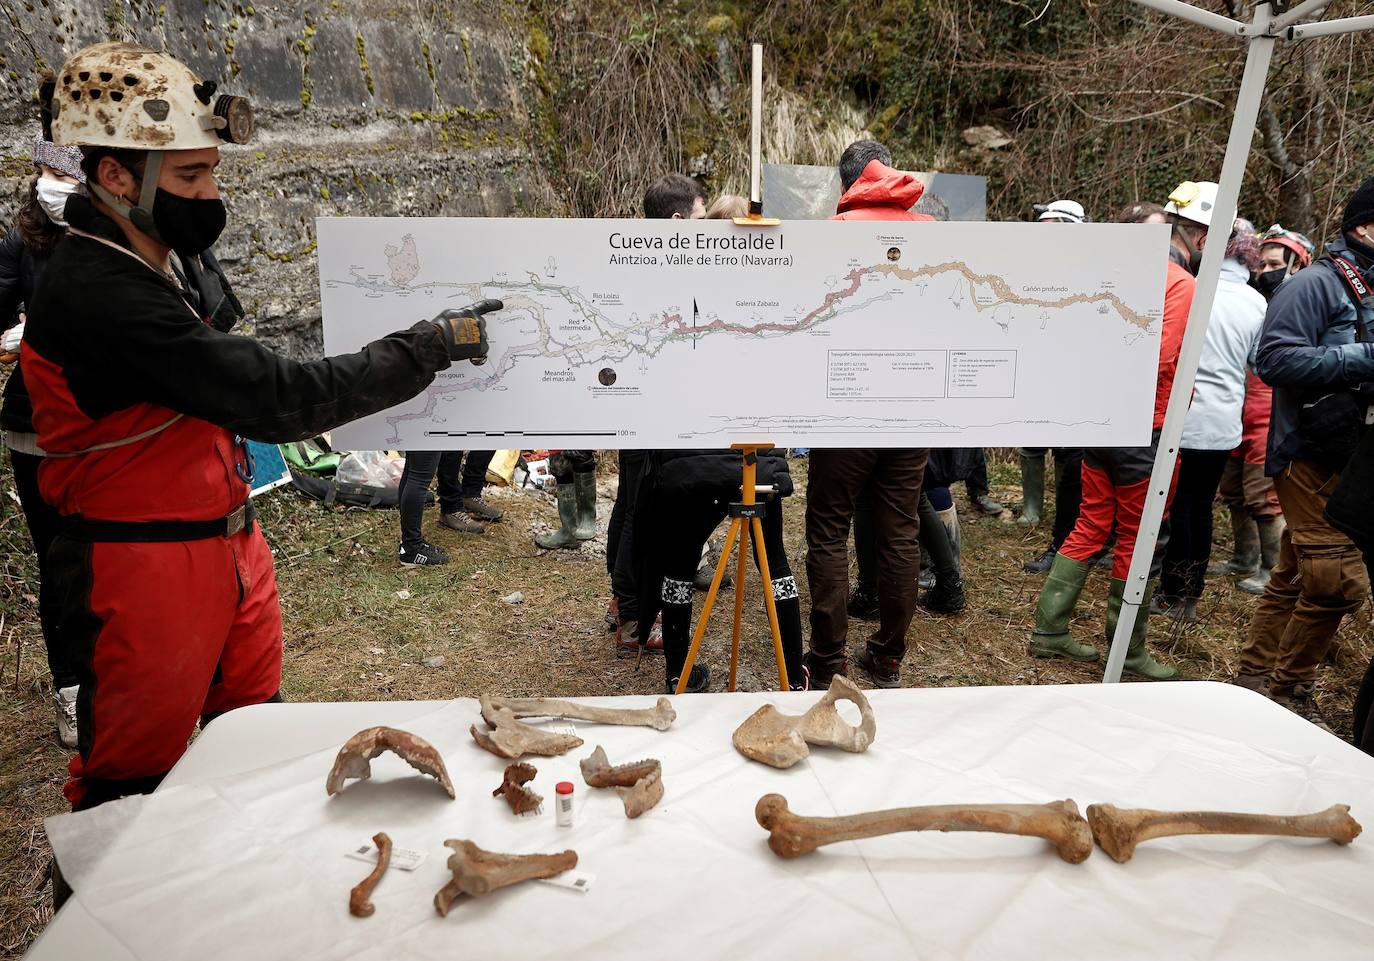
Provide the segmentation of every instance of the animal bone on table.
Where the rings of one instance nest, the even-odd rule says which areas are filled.
[[[502,784],[491,793],[493,797],[504,797],[513,812],[517,815],[536,810],[542,802],[542,796],[525,785],[536,776],[537,770],[533,765],[522,763],[514,763],[506,767]]]
[[[778,857],[796,858],[826,844],[908,831],[978,831],[1040,837],[1053,844],[1061,858],[1071,863],[1080,863],[1092,853],[1093,838],[1088,826],[1072,799],[1040,804],[987,804],[919,806],[837,817],[802,817],[790,812],[785,798],[775,793],[763,796],[756,805],[756,820],[770,832],[769,846]]]
[[[481,897],[495,890],[527,880],[553,877],[576,866],[578,858],[576,852],[569,850],[556,854],[524,855],[501,854],[484,850],[468,840],[450,839],[444,844],[454,851],[446,863],[454,877],[434,896],[435,910],[442,916],[446,916],[454,900],[464,894],[474,897]]]
[[[1349,813],[1349,805],[1337,804],[1314,814],[1290,816],[1198,811],[1174,812],[1145,809],[1121,809],[1110,804],[1103,803],[1088,805],[1087,818],[1097,844],[1116,861],[1122,863],[1131,860],[1136,844],[1160,837],[1201,834],[1230,835],[1271,835],[1276,836],[1326,838],[1339,845],[1348,845],[1361,833],[1362,827]]]
[[[332,796],[343,790],[348,779],[370,779],[370,760],[385,751],[392,751],[418,771],[436,778],[450,797],[455,798],[455,791],[439,752],[421,737],[391,727],[379,726],[360,731],[349,739],[340,750],[328,776],[326,786],[327,793]]]
[[[789,768],[809,755],[809,745],[836,747],[859,754],[869,747],[876,737],[876,722],[870,705],[863,693],[843,675],[836,675],[822,699],[803,715],[784,715],[770,704],[760,708],[737,728],[732,738],[735,748],[746,757],[779,768]],[[840,700],[850,701],[860,709],[861,724],[856,727],[844,721],[835,705]]]
[[[372,871],[357,885],[350,891],[349,908],[351,914],[357,917],[370,917],[376,909],[369,899],[373,889],[388,868],[392,849],[392,841],[385,832],[379,832],[372,839],[378,850],[378,862]]]
[[[491,728],[496,726],[495,710],[503,707],[517,718],[536,717],[559,717],[601,724],[643,726],[665,732],[676,718],[676,713],[667,697],[660,697],[653,709],[607,708],[587,705],[551,698],[499,698],[483,696],[479,700],[483,717]]]
[[[583,740],[573,735],[546,731],[521,723],[512,711],[499,705],[492,705],[483,709],[485,721],[494,729],[489,732],[483,731],[476,725],[470,726],[470,733],[478,745],[497,756],[509,759],[517,759],[525,754],[548,756],[560,755],[583,744]]]
[[[602,747],[598,746],[590,756],[579,763],[586,784],[594,788],[615,787],[622,800],[627,818],[634,819],[657,804],[664,792],[661,776],[661,761],[648,759],[612,767]]]

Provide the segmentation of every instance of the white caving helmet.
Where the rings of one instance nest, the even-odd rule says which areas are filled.
[[[184,65],[168,55],[124,42],[104,42],[81,49],[66,61],[57,74],[51,104],[53,141],[56,145],[148,151],[138,206],[133,209],[92,181],[88,186],[101,200],[144,232],[158,236],[151,217],[163,152],[214,147],[227,143],[246,144],[255,130],[252,109],[245,97],[216,96],[217,82],[200,80]]]
[[[1210,228],[1218,192],[1218,184],[1211,182],[1198,182],[1186,181],[1179,184],[1170,195],[1164,209],[1165,213],[1197,224],[1205,228]]]
[[[1037,215],[1037,221],[1080,223],[1087,223],[1089,220],[1082,205],[1075,201],[1069,200],[1055,200],[1048,204],[1036,204],[1033,208]]]

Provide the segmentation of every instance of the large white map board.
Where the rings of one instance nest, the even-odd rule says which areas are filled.
[[[1154,400],[1168,237],[1167,226],[788,221],[777,227],[742,227],[723,221],[401,218],[322,218],[317,223],[326,352],[340,354],[441,311],[487,298],[503,299],[506,309],[488,316],[492,354],[486,365],[455,364],[416,399],[337,430],[340,449],[643,448],[723,447],[746,440],[819,447],[989,446],[1129,446],[1149,444]]]

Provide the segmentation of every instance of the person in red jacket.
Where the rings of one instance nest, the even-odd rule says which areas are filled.
[[[848,674],[847,647],[849,576],[848,541],[856,497],[863,496],[871,502],[878,549],[879,625],[858,660],[879,687],[896,687],[900,683],[899,668],[906,649],[906,632],[914,614],[918,589],[919,560],[917,508],[929,449],[873,449],[811,450],[806,513],[807,573],[811,594],[811,642],[805,661],[812,689],[827,687],[835,673]],[[933,221],[932,217],[910,211],[925,189],[915,175],[892,169],[890,151],[876,141],[862,140],[849,145],[840,159],[839,170],[843,191],[834,220]]]
[[[1151,444],[1147,447],[1086,449],[1082,469],[1082,503],[1075,527],[1055,557],[1037,605],[1029,649],[1032,656],[1094,661],[1100,657],[1097,646],[1075,642],[1068,626],[1088,575],[1093,557],[1106,546],[1114,524],[1117,535],[1104,636],[1109,645],[1115,634],[1129,570],[1195,286],[1194,276],[1205,244],[1217,190],[1216,184],[1184,182],[1171,195],[1165,213],[1173,227],[1167,270]],[[1152,584],[1145,592],[1123,668],[1126,672],[1151,679],[1168,680],[1177,677],[1177,669],[1154,659],[1144,643]]]
[[[215,97],[215,87],[169,56],[130,44],[102,43],[73,54],[55,78],[53,137],[58,145],[80,146],[90,195],[67,200],[68,226],[33,294],[20,360],[32,403],[38,445],[46,455],[37,475],[42,496],[60,515],[61,528],[50,549],[49,566],[59,601],[59,626],[78,663],[78,748],[64,792],[76,810],[154,789],[183,753],[196,725],[234,708],[280,699],[282,627],[271,552],[255,522],[249,495],[252,467],[243,436],[271,442],[297,441],[417,395],[455,360],[485,357],[489,347],[479,311],[448,311],[345,355],[302,364],[278,356],[250,338],[229,335],[204,321],[194,295],[171,270],[171,254],[193,262],[217,239],[227,217],[214,175],[219,143],[245,143],[251,133],[251,110],[241,98]]]

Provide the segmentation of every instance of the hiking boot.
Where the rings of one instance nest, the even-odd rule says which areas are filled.
[[[933,567],[927,566],[923,566],[919,572],[917,580],[919,590],[929,590],[934,588],[936,584],[936,575]],[[877,619],[876,615],[871,619]]]
[[[422,542],[412,549],[402,545],[399,554],[399,561],[404,566],[437,566],[449,563],[449,557],[437,547],[427,542]]]
[[[1164,681],[1178,679],[1179,673],[1177,668],[1154,659],[1145,644],[1149,618],[1138,611],[1134,625],[1126,658],[1123,665],[1123,672],[1148,679]],[[1113,578],[1108,598],[1105,634],[1109,644],[1115,635],[1122,605],[1125,583],[1123,579]],[[1148,610],[1154,585],[1150,584],[1146,589],[1141,605],[1141,610]]]
[[[576,518],[573,534],[578,540],[588,540],[594,538],[597,532],[596,517],[596,479],[595,470],[575,474],[573,490],[575,496]]]
[[[960,613],[967,608],[967,598],[962,577],[937,578],[935,587],[921,594],[918,600],[919,606],[934,613],[951,615]]]
[[[800,682],[794,681],[789,673],[789,691],[796,692],[802,692],[811,690],[810,681],[810,672],[804,665],[802,668],[802,678]]]
[[[988,494],[983,494],[971,499],[975,507],[981,512],[990,516],[996,516],[1001,514],[1004,509],[1003,505],[995,500]]]
[[[1111,569],[1114,561],[1114,548],[1111,546],[1107,546],[1093,556],[1089,563],[1092,568],[1101,569]]]
[[[1233,685],[1247,689],[1268,697],[1270,682],[1269,677],[1264,675],[1239,673],[1230,681]]]
[[[704,692],[708,689],[710,680],[710,668],[705,665],[694,665],[690,673],[684,693],[699,693]],[[677,688],[680,680],[680,676],[668,679],[665,692],[671,695],[677,693]]]
[[[474,497],[463,496],[462,501],[462,507],[465,512],[483,521],[492,523],[501,521],[503,517],[503,512],[484,501],[480,496]]]
[[[76,708],[79,685],[59,688],[54,698],[58,737],[63,746],[72,749],[77,748],[77,717]]]
[[[693,589],[704,592],[709,591],[710,585],[720,561],[722,544],[709,545],[693,577]],[[720,589],[731,588],[733,581],[733,573],[731,565],[727,565],[721,581]]]
[[[1270,695],[1274,702],[1307,720],[1322,730],[1328,733],[1335,733],[1325,720],[1310,690],[1296,688],[1292,692],[1284,694],[1276,693]]]
[[[1059,554],[1055,554],[1046,582],[1039,596],[1035,613],[1035,626],[1029,641],[1028,651],[1032,656],[1047,658],[1065,658],[1084,661],[1097,661],[1100,655],[1095,646],[1077,643],[1070,633],[1069,622],[1088,575],[1089,565]]]
[[[1245,577],[1255,574],[1258,568],[1260,557],[1259,533],[1256,521],[1243,509],[1231,508],[1230,513],[1234,547],[1232,556],[1229,560],[1208,566],[1207,574],[1213,576],[1228,576]]]
[[[618,608],[618,598],[613,595],[610,600],[603,618],[604,626],[607,633],[612,633],[618,630],[620,626]]]
[[[1041,522],[1043,509],[1045,480],[1045,455],[1037,457],[1021,455],[1020,462],[1023,492],[1023,503],[1022,512],[1016,523],[1022,526],[1035,526]]]
[[[876,686],[885,689],[891,689],[900,687],[900,659],[893,657],[876,655],[866,646],[857,658],[857,664],[867,672]]]
[[[1051,569],[1057,550],[1052,544],[1040,554],[1023,564],[1022,570],[1027,573],[1040,574],[1046,573]]]
[[[848,659],[841,655],[838,659],[824,660],[817,657],[811,652],[807,652],[804,657],[804,667],[810,683],[815,690],[828,689],[835,675],[849,676]]]
[[[582,543],[574,534],[577,523],[576,493],[572,485],[559,485],[555,493],[560,522],[560,529],[544,534],[538,535],[533,539],[537,547],[544,550],[563,549],[576,550]]]
[[[859,620],[870,621],[878,621],[880,612],[877,592],[857,583],[851,592],[847,605],[848,616]]]
[[[458,532],[474,534],[481,534],[485,532],[485,527],[473,520],[463,511],[441,514],[439,522],[441,526]]]
[[[1190,623],[1197,623],[1197,609],[1198,599],[1164,595],[1157,595],[1152,598],[1149,607],[1149,614],[1167,616],[1179,621]]]
[[[617,625],[614,635],[614,648],[617,655],[636,655],[640,652],[639,631],[638,621],[630,620]],[[653,625],[643,647],[644,653],[653,654],[662,654],[664,649],[661,616]]]

